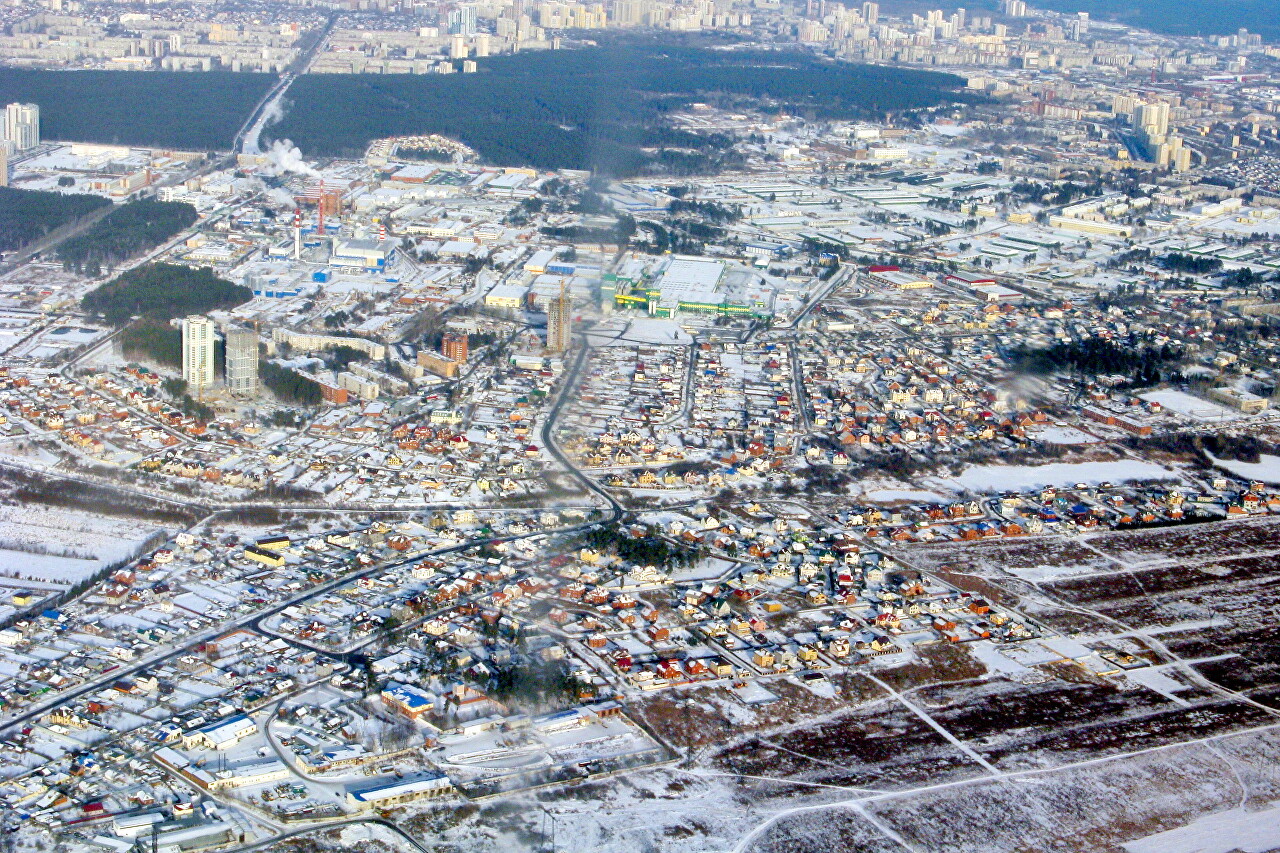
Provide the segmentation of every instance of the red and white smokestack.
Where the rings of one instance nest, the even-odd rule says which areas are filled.
[[[378,230],[378,238],[380,242],[387,240],[387,228],[385,222],[380,222]]]
[[[295,208],[293,228],[294,245],[293,250],[293,256],[295,260],[300,260],[302,243],[301,238],[301,212],[300,208]]]

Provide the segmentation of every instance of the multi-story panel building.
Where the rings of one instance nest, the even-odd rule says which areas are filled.
[[[5,110],[4,137],[10,144],[11,149],[16,152],[26,151],[40,145],[40,113],[38,104],[10,103]]]
[[[255,395],[258,390],[258,335],[250,329],[234,328],[226,331],[225,336],[226,345],[225,364],[226,383],[228,390],[234,394],[245,395]]]
[[[460,364],[465,364],[469,356],[469,343],[467,335],[462,333],[447,333],[442,337],[441,352],[447,359]]]
[[[215,371],[215,347],[216,335],[214,323],[209,318],[198,316],[189,316],[182,322],[182,344],[183,348],[182,377],[192,392],[197,392],[212,385],[214,381]]]

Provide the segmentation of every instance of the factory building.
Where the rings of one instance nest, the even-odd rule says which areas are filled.
[[[383,272],[394,257],[396,241],[392,240],[351,239],[336,241],[330,261],[330,266],[336,269],[364,272]]]

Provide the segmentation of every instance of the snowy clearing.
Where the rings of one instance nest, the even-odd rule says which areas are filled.
[[[1280,806],[1273,806],[1263,811],[1249,812],[1239,808],[1203,817],[1186,826],[1123,844],[1127,853],[1231,853],[1236,850],[1245,853],[1264,853],[1280,847]]]
[[[1214,402],[1179,391],[1166,389],[1137,395],[1142,399],[1152,402],[1156,402],[1169,411],[1199,421],[1213,421],[1232,420],[1240,417],[1240,413]]]
[[[1024,491],[1043,486],[1060,486],[1079,482],[1092,483],[1150,480],[1181,480],[1180,474],[1155,463],[1128,459],[1104,462],[1055,463],[1041,466],[1011,466],[985,465],[969,467],[957,477],[934,477],[928,482],[957,491],[989,492]]]
[[[1216,465],[1242,478],[1270,483],[1280,483],[1280,457],[1269,455],[1260,455],[1258,463],[1251,463],[1234,460],[1218,459],[1211,454],[1207,454]]]

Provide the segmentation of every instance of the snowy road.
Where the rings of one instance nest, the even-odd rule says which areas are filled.
[[[992,765],[988,761],[946,729],[931,716],[881,679],[873,675],[867,674],[868,678],[883,689],[910,711],[936,731],[949,742],[971,759],[989,772],[992,776],[999,777],[1005,775]]]

